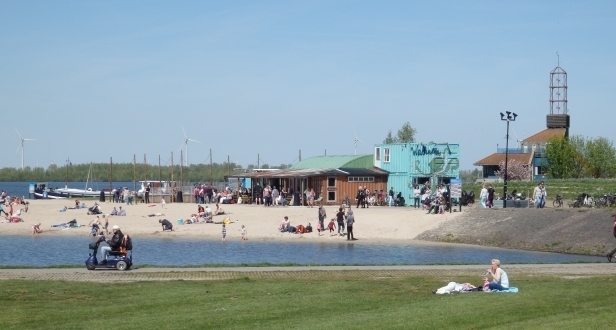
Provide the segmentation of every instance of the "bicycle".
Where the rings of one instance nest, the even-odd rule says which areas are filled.
[[[563,206],[563,202],[562,195],[558,194],[557,193],[555,200],[553,202],[553,207],[561,207]]]

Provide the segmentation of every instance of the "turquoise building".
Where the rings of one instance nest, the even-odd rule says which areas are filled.
[[[409,206],[413,199],[413,186],[416,184],[422,184],[428,181],[433,186],[439,183],[443,183],[448,184],[452,178],[459,178],[459,144],[441,143],[396,143],[394,144],[376,144],[373,159],[375,166],[389,172],[387,192],[392,186],[396,194],[401,191]]]

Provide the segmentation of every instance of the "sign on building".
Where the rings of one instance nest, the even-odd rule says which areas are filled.
[[[462,184],[461,179],[451,179],[450,182],[450,197],[453,198],[461,198],[462,196]]]

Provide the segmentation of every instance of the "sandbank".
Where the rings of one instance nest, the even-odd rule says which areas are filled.
[[[328,230],[320,237],[316,231],[316,225],[318,221],[318,207],[309,208],[301,206],[265,207],[261,205],[233,204],[221,205],[227,214],[215,216],[213,221],[220,222],[227,216],[233,222],[227,226],[227,240],[241,240],[240,229],[242,224],[246,227],[249,240],[307,241],[338,242],[345,241],[347,236],[330,235]],[[178,225],[178,219],[188,219],[192,213],[197,213],[197,204],[187,203],[170,203],[163,209],[160,203],[153,206],[144,204],[130,205],[107,202],[99,203],[104,214],[110,213],[113,208],[121,206],[126,210],[128,216],[111,216],[109,220],[109,229],[114,225],[120,226],[123,232],[134,236],[147,237],[163,237],[221,239],[222,224],[188,224]],[[382,206],[363,209],[353,207],[355,218],[354,233],[359,242],[376,243],[402,243],[409,242],[424,231],[436,228],[443,223],[454,219],[463,213],[456,212],[439,215],[427,215],[426,211],[409,207],[394,207]],[[61,223],[76,219],[79,225],[86,225],[97,216],[87,215],[87,208],[58,212],[65,206],[69,207],[74,204],[74,200],[31,200],[28,213],[22,212],[23,223],[0,223],[0,235],[31,235],[31,224],[41,222],[42,235],[73,236],[88,236],[90,228],[86,226],[64,230],[60,228],[51,228],[52,224]],[[312,224],[314,233],[300,234],[280,233],[277,229],[284,216],[288,216],[292,226]],[[174,224],[173,232],[163,232],[158,219],[167,219]],[[327,214],[326,226],[330,219],[334,218],[339,206],[325,206]],[[88,207],[94,204],[95,200],[84,200]],[[146,217],[155,213],[164,213],[159,217]],[[208,204],[214,210],[214,204]]]

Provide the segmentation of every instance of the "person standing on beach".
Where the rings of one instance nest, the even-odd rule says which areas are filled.
[[[162,197],[161,200],[161,205],[163,209],[166,208],[166,202],[164,197]]]
[[[344,220],[345,214],[343,210],[343,208],[339,208],[339,212],[336,215],[337,222],[338,226],[338,235],[340,236],[344,236]]]
[[[149,197],[150,193],[150,186],[148,183],[145,190],[145,203],[148,204],[150,203]]]
[[[280,193],[278,189],[277,189],[275,185],[272,190],[272,195],[273,205],[276,206],[280,205]]]
[[[420,201],[421,191],[418,185],[415,185],[414,188],[413,192],[414,194],[414,208],[420,208]]]
[[[347,213],[345,217],[346,217],[347,227],[347,240],[356,240],[354,237],[353,233],[354,217],[352,209],[350,209]]]
[[[207,185],[205,190],[207,199],[207,203],[211,203],[212,199],[213,191],[211,186],[209,185]]]
[[[246,229],[244,225],[242,225],[241,228],[241,236],[243,241],[247,240],[247,233]]]
[[[222,227],[222,241],[224,242],[226,239],[226,226],[223,222]]]
[[[324,225],[324,219],[327,217],[325,209],[322,205],[319,206],[318,215],[318,220],[321,229],[325,228]]]
[[[361,203],[362,207],[363,209],[363,198],[365,193],[363,187],[361,186],[360,185],[356,196],[357,203],[356,208],[360,208],[359,207]]]

